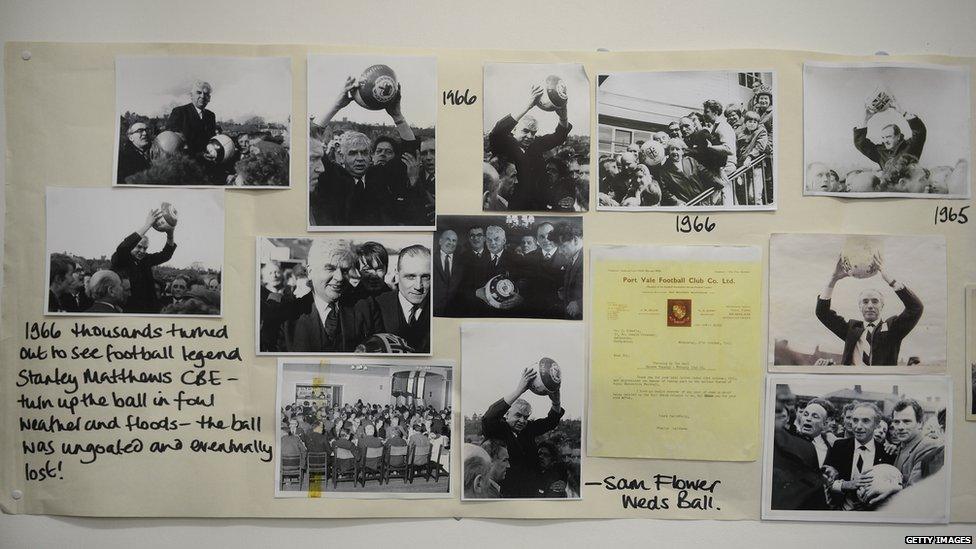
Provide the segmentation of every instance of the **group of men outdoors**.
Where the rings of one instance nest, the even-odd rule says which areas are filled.
[[[589,197],[588,176],[582,166],[587,163],[586,158],[579,158],[571,148],[564,146],[572,128],[565,105],[554,109],[559,121],[551,134],[539,135],[539,120],[527,113],[538,105],[545,90],[537,85],[531,88],[528,99],[519,109],[503,117],[496,123],[487,136],[485,163],[483,169],[483,206],[485,211],[548,211],[579,212],[588,210]]]
[[[418,243],[399,250],[395,274],[390,271],[389,252],[383,244],[370,241],[354,246],[342,239],[315,239],[308,250],[305,264],[297,264],[291,269],[296,281],[294,286],[285,286],[280,265],[268,260],[261,267],[260,312],[260,351],[265,352],[303,352],[430,353],[430,322],[431,254],[429,248]]]
[[[600,157],[600,205],[629,207],[698,205],[705,206],[724,206],[767,203],[773,199],[772,184],[772,170],[762,170],[763,177],[750,180],[752,188],[745,185],[745,179],[737,179],[734,185],[730,176],[738,170],[753,166],[754,161],[768,158],[773,152],[773,123],[772,88],[761,83],[754,88],[749,109],[735,102],[725,106],[716,99],[704,100],[701,111],[695,110],[669,124],[667,131],[655,131],[646,142],[632,142],[624,153]]]
[[[117,184],[166,185],[233,185],[288,186],[288,155],[286,146],[274,141],[269,131],[261,130],[215,139],[222,131],[217,122],[215,113],[207,108],[212,96],[213,87],[206,81],[196,81],[190,90],[188,103],[173,108],[165,122],[165,129],[158,133],[145,121],[135,121],[122,128],[125,134],[120,140],[116,179]]]
[[[437,234],[438,248],[434,258],[434,312],[439,316],[481,317],[486,316],[503,316],[581,319],[583,305],[582,224],[564,221],[559,223],[541,222],[529,227],[527,232],[507,230],[501,224],[477,225],[468,226],[464,244],[460,243],[460,229],[443,229]],[[492,298],[492,282],[501,279],[512,281],[515,294],[503,302]],[[518,235],[514,242],[508,242],[511,232]]]
[[[568,441],[558,445],[550,433],[558,427],[565,412],[560,403],[560,393],[558,389],[547,395],[552,405],[544,418],[532,419],[532,405],[522,397],[538,374],[532,369],[527,368],[522,371],[515,389],[492,404],[481,418],[481,437],[478,443],[466,442],[464,450],[464,495],[466,499],[501,498],[578,498],[580,493],[579,479],[580,471],[579,447],[574,448]]]
[[[312,174],[318,174],[310,184],[310,226],[430,226],[434,224],[435,204],[435,141],[433,136],[420,140],[402,113],[400,90],[385,109],[395,125],[398,138],[381,134],[371,140],[366,134],[352,129],[345,131],[334,129],[331,140],[326,144],[322,137],[338,112],[351,103],[358,81],[351,76],[346,81],[339,96],[329,110],[311,120],[313,139],[321,144],[321,153],[316,154],[317,147],[312,147]]]
[[[149,212],[143,225],[121,241],[112,255],[109,266],[88,273],[80,262],[68,256],[53,254],[50,258],[48,312],[114,314],[220,314],[220,282],[218,277],[177,275],[167,281],[156,278],[154,267],[165,263],[171,259],[176,248],[174,237],[175,227],[166,223],[161,210],[154,209]],[[168,237],[161,251],[148,253],[149,240],[145,233],[156,226]]]
[[[391,456],[398,456],[403,466],[411,456],[428,456],[415,459],[419,465],[430,464],[446,473],[450,470],[451,411],[449,407],[439,410],[429,406],[418,407],[414,406],[369,404],[359,400],[354,404],[328,406],[304,401],[285,406],[281,413],[282,438],[279,451],[281,459],[298,457],[304,478],[308,478],[308,457],[309,453],[329,456],[331,461],[342,455],[351,456],[360,465],[380,470],[379,463],[389,463]]]
[[[901,396],[886,415],[875,401],[850,401],[839,410],[840,402],[827,398],[815,397],[800,404],[788,385],[777,385],[775,411],[772,489],[772,508],[783,510],[823,510],[868,511],[878,509],[910,493],[898,493],[924,482],[941,471],[945,456],[945,409],[937,414],[937,426],[930,421],[918,400]],[[884,464],[893,466],[901,473],[896,482],[880,482],[875,473],[876,466]]]

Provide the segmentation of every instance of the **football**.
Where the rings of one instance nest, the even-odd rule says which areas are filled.
[[[561,384],[561,372],[558,364],[553,359],[543,356],[533,368],[537,374],[534,378],[529,388],[534,393],[538,395],[545,396],[551,394],[559,389]]]
[[[640,154],[640,161],[649,167],[660,165],[665,160],[665,147],[658,142],[653,140],[647,140],[641,145]]]
[[[357,104],[369,110],[383,110],[395,100],[399,90],[399,85],[395,72],[388,65],[376,64],[365,69],[359,79],[359,85],[353,93],[353,98]]]
[[[881,256],[880,244],[875,239],[862,237],[847,238],[841,253],[840,259],[843,270],[850,276],[857,278],[868,278],[875,275],[878,271],[878,260]]]
[[[178,219],[178,213],[175,207],[171,203],[163,202],[160,207],[163,216],[156,220],[153,226],[157,231],[164,232],[167,228],[176,226]]]
[[[869,112],[876,113],[884,111],[889,105],[893,98],[888,90],[883,86],[879,85],[868,95],[865,101],[866,108]]]
[[[539,98],[537,102],[539,108],[545,111],[552,112],[561,107],[566,106],[568,99],[567,87],[563,79],[554,75],[549,75],[542,84],[543,89],[543,93]]]
[[[211,138],[208,143],[204,154],[207,159],[219,165],[230,164],[237,160],[237,148],[233,140],[229,137],[223,134],[219,134]]]

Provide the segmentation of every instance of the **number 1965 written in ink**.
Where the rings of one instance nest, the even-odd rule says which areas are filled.
[[[968,216],[964,213],[970,206],[963,206],[958,211],[953,207],[942,206],[935,209],[934,224],[954,223],[965,224],[968,222]]]
[[[699,216],[679,215],[676,218],[676,231],[680,233],[689,233],[710,232],[715,229],[715,223],[710,221],[708,216],[705,216],[703,221],[700,221]]]

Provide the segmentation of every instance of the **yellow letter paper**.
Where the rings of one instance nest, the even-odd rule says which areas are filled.
[[[761,251],[758,247],[656,246],[652,247],[594,247],[591,251],[591,278],[593,286],[589,454],[600,456],[729,461],[751,461],[757,458],[759,427],[758,417],[761,370]]]

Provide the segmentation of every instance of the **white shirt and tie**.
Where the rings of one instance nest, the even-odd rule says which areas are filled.
[[[876,451],[875,442],[873,437],[864,444],[853,438],[854,450],[852,456],[850,480],[855,480],[872,469],[874,464]],[[845,510],[853,510],[862,506],[862,503],[855,492],[846,493],[844,499],[842,507]],[[835,491],[841,492],[840,486],[843,481],[836,480],[833,487]]]
[[[326,301],[318,296],[313,294],[314,304],[319,315],[320,321],[324,327],[329,314],[333,308],[333,304]]]
[[[883,325],[883,322],[868,322],[864,324],[864,329],[854,349],[852,359],[854,366],[868,366],[872,365],[872,349],[871,345],[875,334]]]
[[[449,279],[451,278],[453,267],[453,253],[449,254],[442,251],[440,252],[441,260],[441,264],[446,277]]]
[[[419,318],[422,312],[422,308],[421,304],[414,305],[405,298],[403,294],[398,291],[397,293],[400,305],[402,315],[407,324],[412,326]]]

